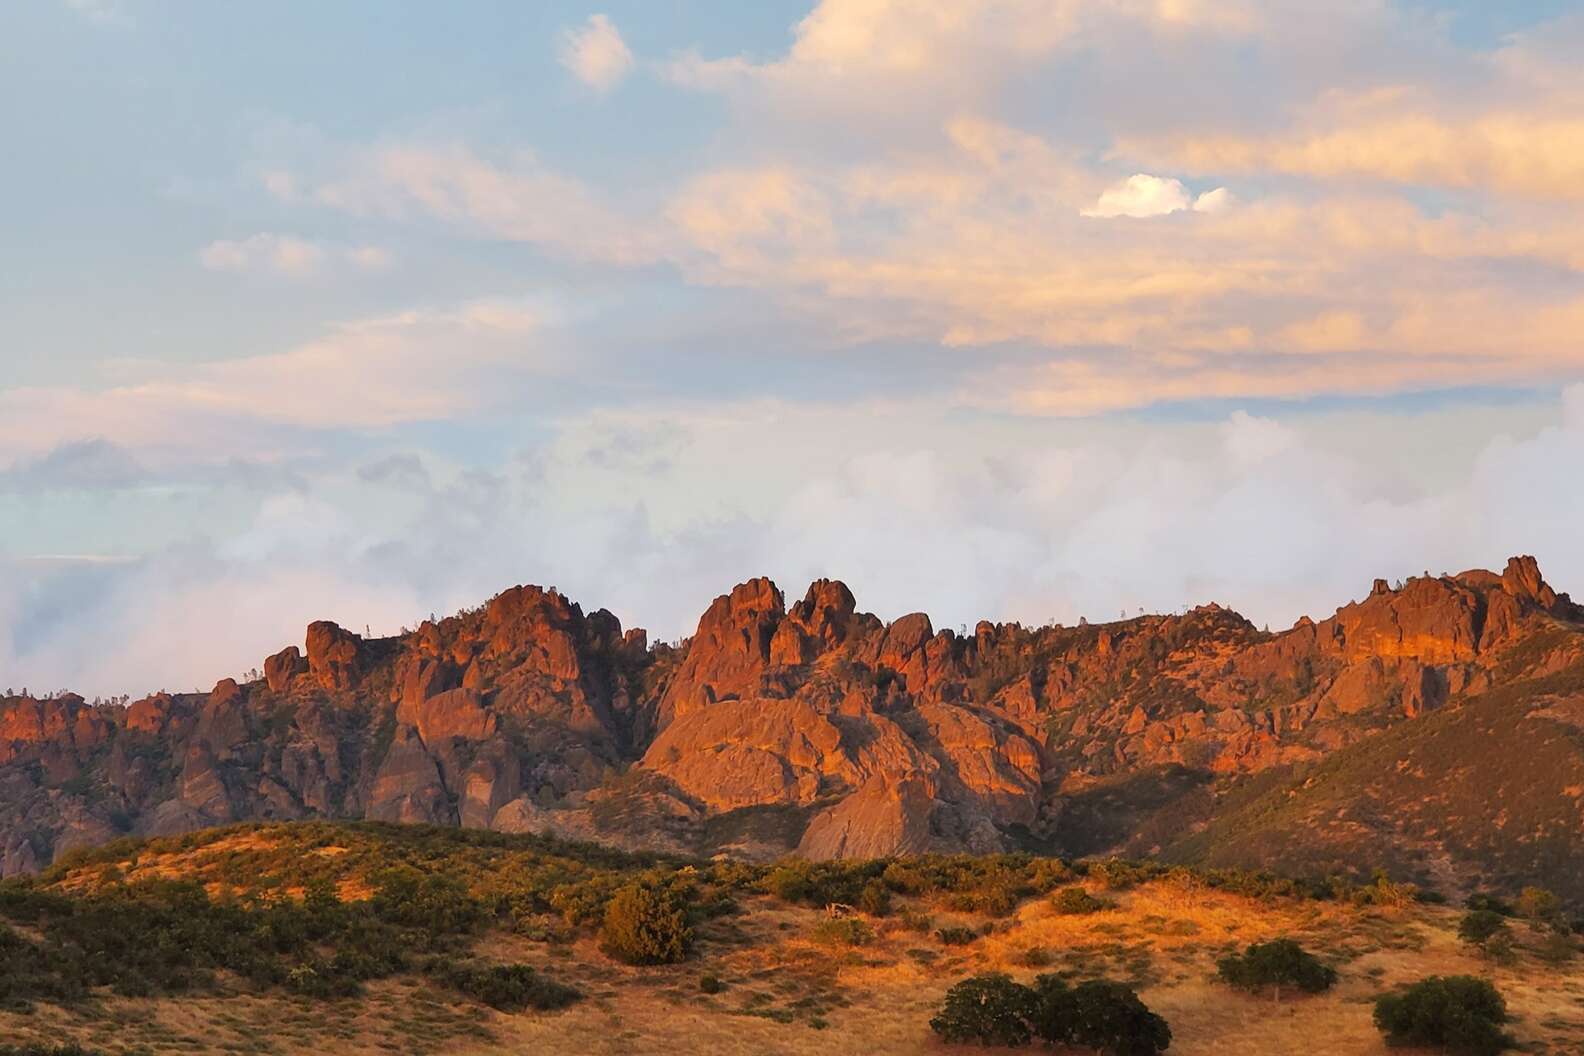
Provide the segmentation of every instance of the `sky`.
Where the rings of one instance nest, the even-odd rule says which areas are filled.
[[[1363,596],[1371,580],[1490,566],[1532,552],[1557,588],[1584,590],[1584,147],[1584,0],[784,0],[434,5],[381,0],[222,5],[172,0],[19,0],[0,19],[0,687],[103,695],[200,688],[258,665],[319,617],[385,635],[532,581],[677,640],[718,593],[762,573],[798,597],[813,577],[841,577],[882,618],[922,609],[953,630],[981,619],[1076,622],[1217,601],[1275,628]]]

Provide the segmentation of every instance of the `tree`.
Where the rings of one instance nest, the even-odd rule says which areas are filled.
[[[610,956],[633,965],[654,965],[676,963],[685,959],[691,952],[693,935],[684,910],[670,894],[638,884],[633,884],[618,890],[606,907],[600,934],[600,947]]]
[[[1242,955],[1233,954],[1222,958],[1217,962],[1219,977],[1229,985],[1252,992],[1269,988],[1274,998],[1279,1001],[1282,989],[1287,986],[1307,993],[1319,993],[1333,986],[1337,979],[1337,972],[1306,951],[1295,941],[1283,938],[1264,943],[1250,944]]]
[[[1510,1046],[1512,1041],[1500,1028],[1508,1019],[1504,1000],[1490,983],[1469,976],[1428,977],[1400,993],[1383,995],[1377,1000],[1374,1011],[1374,1022],[1389,1044],[1395,1046],[1439,1046],[1448,1052],[1470,1056],[1494,1056]]]
[[[1133,989],[1121,983],[1107,980],[1090,980],[1069,988],[1064,980],[1055,975],[1042,975],[1036,979],[1034,989],[1037,1002],[1032,1024],[1034,1034],[1047,1043],[1086,1047],[1109,1056],[1153,1056],[1169,1047],[1172,1033],[1164,1018],[1149,1010]]]
[[[975,1042],[984,1045],[1025,1046],[1031,1038],[1030,1022],[1037,1013],[1037,999],[1034,991],[1001,973],[991,973],[963,980],[950,988],[937,1015],[930,1020],[931,1029],[945,1041],[957,1043]]]
[[[1516,907],[1518,914],[1533,922],[1540,923],[1554,923],[1561,918],[1561,903],[1559,898],[1549,890],[1534,886],[1528,886],[1523,888],[1517,901]]]
[[[1483,949],[1495,938],[1509,933],[1509,929],[1505,919],[1500,913],[1489,909],[1478,909],[1466,913],[1459,923],[1458,932],[1460,938],[1465,942]]]

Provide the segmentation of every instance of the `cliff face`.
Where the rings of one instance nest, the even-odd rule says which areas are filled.
[[[1098,626],[1030,628],[981,622],[969,637],[935,629],[922,613],[887,623],[861,612],[844,584],[819,580],[791,607],[770,580],[754,580],[715,600],[683,647],[648,646],[643,632],[536,587],[515,587],[483,606],[391,639],[366,640],[329,622],[310,625],[303,644],[268,657],[258,681],[223,681],[208,695],[159,695],[122,707],[91,707],[78,698],[0,698],[0,871],[34,870],[65,851],[127,833],[168,834],[236,820],[337,816],[566,833],[634,845],[765,855],[793,850],[815,857],[1034,846],[1075,853],[1124,844],[1148,851],[1150,830],[1209,826],[1225,793],[1256,772],[1306,766],[1411,719],[1584,665],[1584,612],[1546,585],[1532,558],[1516,558],[1501,575],[1479,571],[1376,588],[1329,619],[1270,635],[1219,606]]]

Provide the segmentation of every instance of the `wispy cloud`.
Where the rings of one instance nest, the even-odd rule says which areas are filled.
[[[582,83],[598,92],[608,92],[618,85],[632,70],[634,63],[633,55],[613,22],[605,14],[593,14],[582,27],[565,31],[560,42],[559,58],[562,64]]]
[[[307,278],[322,275],[330,268],[343,265],[362,271],[379,271],[388,268],[393,261],[390,252],[377,246],[335,246],[295,236],[270,233],[259,233],[240,240],[216,240],[203,247],[197,255],[201,264],[207,270],[222,272],[266,272],[293,278]]]

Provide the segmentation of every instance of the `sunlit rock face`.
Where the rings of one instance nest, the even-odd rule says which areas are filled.
[[[161,694],[124,705],[92,705],[77,697],[0,697],[0,871],[37,870],[65,850],[129,834],[168,834],[236,820],[347,817],[563,834],[701,853],[830,857],[1041,848],[1073,852],[1129,844],[1176,816],[1184,827],[1214,818],[1220,793],[1252,773],[1305,764],[1458,702],[1584,664],[1584,613],[1546,584],[1532,558],[1514,558],[1504,570],[1376,583],[1364,599],[1275,635],[1216,605],[1100,626],[1030,628],[982,621],[969,637],[935,629],[923,613],[886,623],[861,611],[844,583],[821,579],[792,605],[769,579],[754,579],[715,599],[681,647],[655,646],[602,609],[589,614],[555,591],[517,586],[480,607],[388,639],[366,639],[326,621],[309,625],[303,643],[269,656],[255,682],[222,681],[208,694]]]

